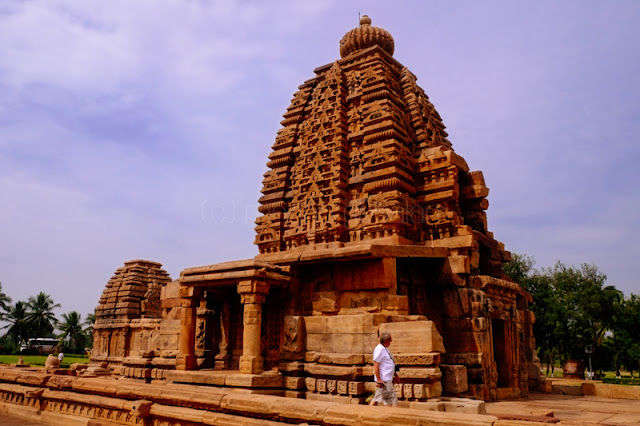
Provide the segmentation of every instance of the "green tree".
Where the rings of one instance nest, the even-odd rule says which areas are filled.
[[[88,314],[86,319],[83,323],[83,324],[86,328],[85,327],[85,331],[90,332],[92,332],[93,327],[96,321],[96,314],[97,308],[95,308],[93,313]]]
[[[3,292],[2,288],[2,284],[0,281],[0,320],[4,319],[10,306],[11,302],[11,298],[9,297]]]
[[[530,306],[536,317],[536,321],[533,326],[533,330],[538,348],[538,353],[541,360],[547,364],[547,375],[553,375],[556,361],[560,352],[561,343],[558,329],[558,325],[564,314],[564,307],[557,302],[557,298],[556,291],[553,285],[553,280],[549,276],[535,272],[525,283],[525,289],[532,295],[533,301]]]
[[[526,288],[527,286],[527,282],[536,272],[534,268],[535,259],[531,256],[514,253],[513,252],[511,261],[503,265],[503,270],[505,274],[515,282]]]
[[[583,264],[580,268],[568,267],[558,262],[552,270],[559,302],[565,307],[565,316],[562,326],[562,354],[564,358],[585,359],[585,347],[591,344],[595,355],[603,344],[606,332],[612,327],[617,307],[623,300],[623,294],[613,286],[606,286],[606,275],[600,272],[596,265]]]
[[[93,313],[87,315],[87,317],[83,324],[85,327],[84,331],[86,334],[88,338],[88,342],[87,343],[89,347],[93,347],[93,327],[95,324],[97,318],[96,316],[97,308],[95,308]]]
[[[81,321],[81,315],[75,311],[71,311],[70,313],[62,315],[63,320],[58,325],[58,329],[62,332],[58,337],[63,341],[67,341],[72,353],[80,353],[83,351],[86,340],[86,335],[83,328],[83,324]]]
[[[8,324],[1,328],[3,329],[7,329],[5,336],[11,341],[14,346],[14,350],[17,350],[22,341],[27,341],[30,336],[30,332],[31,330],[27,318],[26,303],[19,301],[12,306],[8,306],[7,313],[4,319]]]
[[[533,257],[513,253],[511,261],[505,264],[503,268],[506,275],[532,295],[533,301],[529,306],[536,318],[533,328],[534,335],[536,339],[537,351],[542,362],[547,364],[547,375],[553,375],[555,363],[558,353],[559,342],[556,330],[558,318],[562,316],[560,307],[557,303],[557,298],[551,277],[534,269],[535,261]]]
[[[622,365],[633,374],[633,370],[640,370],[640,336],[637,330],[640,330],[640,296],[632,293],[629,298],[623,300],[616,308],[611,335],[606,337],[605,343],[613,355],[613,362],[616,370],[616,374],[620,376],[620,369]]]
[[[30,297],[28,301],[28,309],[27,320],[36,337],[47,337],[51,336],[57,322],[53,310],[60,307],[60,304],[55,304],[52,298],[43,292],[39,292],[35,297]]]
[[[585,346],[590,345],[594,348],[594,359],[597,365],[610,364],[599,352],[603,345],[608,331],[612,329],[618,307],[623,299],[623,294],[613,286],[606,286],[606,276],[600,272],[595,265],[584,264],[579,268],[568,266],[559,261],[552,267],[538,271],[533,268],[534,260],[530,256],[514,254],[511,261],[504,266],[505,273],[532,295],[533,301],[529,306],[537,318],[533,327],[540,358],[547,363],[547,374],[551,366],[551,374],[557,358],[563,363],[569,359],[585,359]],[[608,346],[604,352],[609,353],[612,342],[608,342]]]

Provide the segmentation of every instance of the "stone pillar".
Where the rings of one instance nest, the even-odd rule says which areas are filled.
[[[197,358],[195,354],[196,313],[196,309],[198,304],[196,293],[193,288],[183,286],[180,290],[180,307],[181,311],[180,316],[180,321],[181,325],[178,346],[179,354],[176,358],[176,370],[192,370],[197,368]]]
[[[229,301],[222,298],[222,302],[220,310],[219,351],[215,358],[215,369],[224,370],[229,369],[231,357],[229,345],[230,343],[230,327],[231,315]]]
[[[198,358],[198,364],[200,368],[207,368],[213,366],[213,347],[215,311],[209,308],[206,292],[200,299],[198,307],[196,311],[196,344],[195,353]]]
[[[244,327],[243,336],[243,354],[240,358],[239,363],[240,372],[250,374],[259,374],[263,372],[264,366],[264,362],[263,358],[260,354],[261,350],[261,337],[262,307],[265,297],[269,290],[269,284],[253,280],[238,282],[238,292],[241,296],[241,300],[244,309],[243,322]]]

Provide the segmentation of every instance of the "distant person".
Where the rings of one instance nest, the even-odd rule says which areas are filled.
[[[396,371],[396,364],[388,348],[392,341],[391,333],[383,332],[380,337],[380,343],[375,348],[373,354],[373,364],[374,378],[377,388],[373,398],[369,405],[377,405],[382,402],[385,405],[397,406],[397,396],[393,384],[398,378]]]
[[[64,358],[64,353],[62,352],[60,352],[58,356],[59,363],[62,364],[62,362]]]

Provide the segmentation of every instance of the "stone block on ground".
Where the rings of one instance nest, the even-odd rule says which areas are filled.
[[[464,413],[477,414],[486,414],[486,406],[484,401],[480,401],[472,399],[464,398],[449,398],[443,400],[445,408],[445,411],[450,412]]]
[[[45,368],[50,369],[55,368],[59,368],[60,364],[60,362],[57,356],[53,354],[49,354],[45,362]]]
[[[442,381],[443,391],[448,394],[452,394],[457,395],[466,392],[468,388],[467,368],[463,365],[457,365],[441,364],[440,368],[442,372]]]

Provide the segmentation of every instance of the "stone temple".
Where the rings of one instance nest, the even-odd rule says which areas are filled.
[[[391,349],[400,368],[401,381],[395,388],[402,402],[450,396],[492,400],[526,396],[538,377],[539,365],[532,333],[533,314],[527,309],[532,297],[503,274],[502,266],[511,256],[487,228],[488,191],[481,171],[471,171],[463,158],[454,152],[441,118],[410,70],[394,59],[394,40],[388,32],[372,25],[367,16],[340,40],[340,60],[314,69],[315,76],[300,85],[284,115],[267,163],[257,221],[255,242],[260,253],[253,259],[187,268],[173,281],[159,263],[142,260],[127,261],[108,282],[97,309],[92,362],[106,362],[110,369],[126,377],[237,388],[252,392],[300,398],[361,403],[373,391],[371,354],[381,332],[388,331],[394,336]]]

